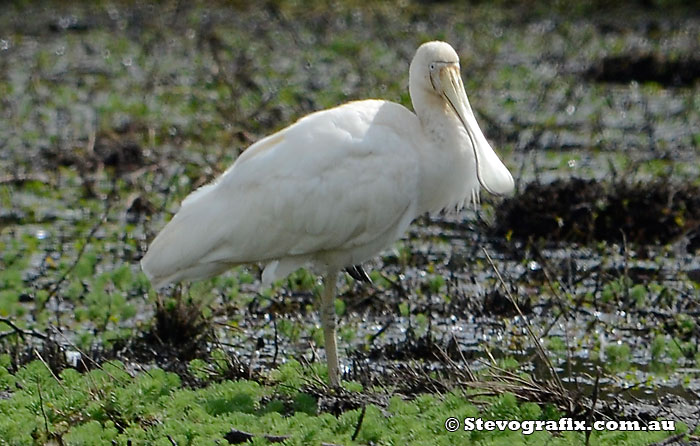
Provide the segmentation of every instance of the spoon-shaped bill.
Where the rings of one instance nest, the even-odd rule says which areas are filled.
[[[489,144],[478,125],[468,100],[460,75],[458,66],[449,65],[443,67],[439,74],[441,86],[445,97],[461,121],[470,139],[476,162],[477,177],[482,187],[492,194],[497,195],[503,195],[511,193],[514,188],[514,182],[510,173]]]

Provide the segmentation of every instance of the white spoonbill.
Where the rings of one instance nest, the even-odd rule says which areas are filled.
[[[208,278],[219,274],[234,266],[254,262],[264,263],[262,282],[265,286],[306,265],[323,276],[324,286],[320,306],[330,385],[340,385],[335,331],[336,327],[335,301],[337,274],[347,267],[354,277],[363,272],[354,266],[369,259],[399,239],[413,220],[420,215],[477,201],[480,186],[496,196],[513,191],[513,177],[488,143],[476,122],[461,79],[458,55],[448,43],[434,41],[420,45],[410,65],[409,88],[415,114],[399,104],[380,100],[357,101],[308,115],[292,125],[253,144],[215,181],[198,189],[185,198],[178,212],[153,241],[141,262],[142,268],[155,287],[161,287],[173,282]]]

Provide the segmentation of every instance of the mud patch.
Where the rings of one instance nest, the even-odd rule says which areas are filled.
[[[691,86],[700,76],[700,60],[696,57],[685,57],[671,60],[668,56],[656,54],[624,54],[615,56],[608,56],[597,62],[587,71],[587,75],[590,79],[600,82],[627,83],[634,81],[641,82],[656,82],[665,86]]]
[[[574,178],[567,180],[557,180],[549,184],[532,183],[518,196],[506,200],[497,208],[495,234],[518,239],[543,239],[552,241],[589,242],[601,240],[615,242],[624,240],[640,244],[667,243],[673,242],[684,236],[691,236],[700,229],[700,190],[697,186],[672,184],[661,180],[648,183],[604,182]],[[695,243],[687,243],[687,250],[695,249]]]
[[[141,142],[148,130],[141,124],[130,122],[116,128],[90,135],[86,141],[81,141],[81,144],[71,148],[57,145],[45,151],[44,156],[50,166],[75,166],[82,172],[92,172],[104,168],[110,168],[118,175],[131,172],[143,167],[146,162],[145,150]]]

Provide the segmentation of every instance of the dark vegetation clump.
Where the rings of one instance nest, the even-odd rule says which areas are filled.
[[[110,352],[105,352],[108,358],[113,357],[127,362],[132,361],[142,364],[156,364],[164,370],[177,373],[186,381],[194,385],[194,381],[188,372],[187,367],[188,362],[195,359],[208,359],[211,349],[209,344],[214,338],[213,325],[210,319],[203,314],[202,309],[198,304],[192,302],[182,294],[180,288],[176,288],[174,298],[159,298],[156,303],[153,325],[139,336],[116,341]]]
[[[531,183],[517,196],[506,200],[497,208],[495,233],[499,235],[523,240],[532,238],[559,241],[588,243],[594,241],[619,242],[623,240],[640,244],[671,243],[684,236],[689,237],[688,251],[697,249],[697,234],[700,227],[700,189],[695,185],[676,185],[664,180],[657,180],[649,183],[605,182],[574,178],[566,180],[557,180],[549,184]]]
[[[696,57],[688,57],[677,59],[672,59],[665,55],[632,53],[605,57],[590,67],[587,73],[590,78],[599,82],[628,83],[634,81],[641,83],[646,82],[654,82],[666,86],[691,86],[700,76],[700,60]]]
[[[128,122],[113,129],[106,130],[91,134],[86,141],[81,141],[82,144],[74,147],[67,147],[54,145],[43,153],[47,165],[52,167],[59,166],[69,167],[74,166],[82,173],[93,172],[103,168],[111,168],[118,175],[134,171],[144,166],[145,162],[144,147],[139,143],[147,129],[141,124]]]

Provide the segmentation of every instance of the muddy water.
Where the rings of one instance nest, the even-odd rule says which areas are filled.
[[[516,315],[481,248],[486,248],[495,259],[495,264],[526,313],[527,319],[546,347],[553,338],[559,338],[566,349],[553,353],[554,364],[565,379],[581,384],[590,384],[597,368],[607,369],[606,349],[610,345],[625,345],[629,347],[628,365],[618,374],[614,369],[606,379],[615,381],[614,385],[634,388],[630,395],[655,398],[662,392],[682,393],[689,398],[700,390],[699,371],[694,358],[675,360],[673,370],[661,376],[650,370],[652,361],[651,340],[680,312],[696,318],[700,311],[697,287],[686,275],[700,270],[700,262],[696,256],[681,252],[671,256],[665,253],[651,260],[638,258],[638,252],[615,244],[595,249],[568,245],[540,248],[536,257],[525,249],[503,252],[466,226],[445,231],[443,220],[433,220],[416,228],[407,244],[418,267],[413,265],[399,267],[378,262],[371,266],[398,280],[408,297],[406,301],[394,288],[380,289],[355,285],[347,286],[343,297],[350,311],[341,318],[341,325],[355,329],[354,341],[342,344],[344,349],[364,351],[368,350],[367,339],[382,333],[369,348],[370,363],[380,368],[386,359],[435,359],[429,347],[413,352],[410,345],[420,336],[430,337],[437,347],[447,349],[454,338],[473,369],[482,368],[486,345],[495,357],[513,356],[519,359],[534,359],[533,345],[526,335],[523,319]],[[624,296],[629,290],[620,289],[618,296],[600,297],[607,294],[601,290],[621,277],[630,277],[629,288],[639,285],[645,286],[645,303],[638,305]],[[426,279],[435,275],[446,278],[446,283],[435,293],[426,292]],[[286,349],[303,351],[308,339],[285,345]],[[396,307],[402,302],[408,302],[410,315],[397,314]],[[268,345],[260,354],[271,358],[273,348],[266,334]],[[543,377],[546,372],[535,367],[536,374]],[[429,320],[429,327],[419,322],[423,317]],[[442,239],[432,239],[435,233],[441,234]],[[658,358],[662,362],[671,362],[670,358]]]

